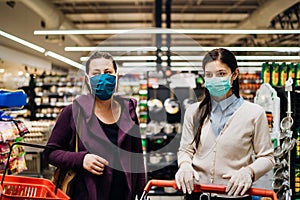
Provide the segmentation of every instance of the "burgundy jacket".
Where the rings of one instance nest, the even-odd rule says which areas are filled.
[[[140,197],[143,191],[145,184],[145,176],[144,165],[138,119],[135,111],[136,107],[136,99],[117,96],[113,97],[122,105],[122,112],[119,121],[118,147],[114,146],[106,136],[98,120],[93,111],[95,97],[92,95],[83,95],[74,100],[73,104],[65,107],[59,116],[46,146],[54,147],[55,150],[44,150],[44,159],[55,166],[67,169],[76,169],[77,173],[76,181],[71,199],[74,200],[78,199],[82,200],[86,199],[91,200],[109,200],[109,194],[112,189],[117,192],[119,189],[110,187],[112,179],[112,167],[114,162],[114,158],[111,152],[117,152],[120,158],[120,162],[122,169],[125,173],[129,192],[128,197],[123,199],[134,200],[136,196]],[[94,153],[104,158],[109,162],[109,166],[105,167],[104,174],[100,175],[94,175],[83,168],[83,162],[84,156],[88,153]],[[75,148],[75,142],[76,130],[79,135],[79,152],[74,152]]]

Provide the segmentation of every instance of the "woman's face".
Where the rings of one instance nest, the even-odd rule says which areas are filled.
[[[116,72],[113,65],[112,61],[108,59],[102,58],[98,58],[91,60],[89,67],[89,74],[88,72],[89,77],[92,77],[96,75],[103,74],[107,74],[116,75]]]
[[[204,75],[205,81],[206,86],[212,96],[213,100],[219,101],[224,99],[232,95],[232,85],[233,81],[237,78],[238,73],[238,69],[236,69],[233,73],[231,70],[228,65],[219,61],[213,61],[206,64],[204,69],[205,71]]]

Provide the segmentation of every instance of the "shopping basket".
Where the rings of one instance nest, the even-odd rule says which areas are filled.
[[[40,148],[46,148],[46,146],[39,145],[20,142],[15,142],[10,146],[10,150],[7,161],[4,171],[3,175],[0,175],[1,180],[0,195],[0,200],[12,200],[10,199],[17,200],[21,199],[32,200],[69,200],[70,198],[53,184],[50,180],[43,178],[39,178],[29,177],[14,175],[6,175],[7,170],[9,166],[9,160],[12,149],[14,145],[20,145],[33,147]]]
[[[148,181],[144,189],[144,191],[140,199],[141,200],[146,200],[149,192],[152,186],[161,187],[171,187],[175,189],[178,189],[175,180],[157,180],[153,179],[153,180]],[[220,185],[211,185],[201,184],[199,185],[194,185],[194,192],[214,193],[222,194],[226,194],[226,186]],[[273,200],[277,200],[277,198],[276,194],[273,190],[269,190],[257,188],[251,188],[246,192],[248,193],[246,194],[259,196],[272,198]]]

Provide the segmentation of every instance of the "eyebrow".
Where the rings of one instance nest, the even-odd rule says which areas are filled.
[[[227,70],[225,69],[221,69],[216,71],[211,71],[207,70],[204,72],[211,72],[209,73],[214,72],[223,72],[223,71],[227,72]]]

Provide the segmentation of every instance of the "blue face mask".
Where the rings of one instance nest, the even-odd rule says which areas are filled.
[[[105,74],[102,74],[91,77],[90,78],[90,82],[92,93],[100,99],[102,100],[106,100],[110,98],[113,94],[115,90],[116,84],[116,77],[115,75]]]
[[[205,81],[205,86],[209,91],[212,96],[221,97],[227,94],[231,87],[231,76],[226,76],[228,77],[224,77],[206,78]]]

